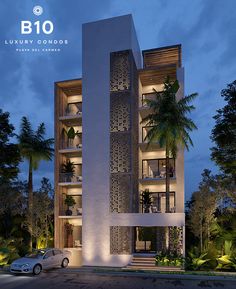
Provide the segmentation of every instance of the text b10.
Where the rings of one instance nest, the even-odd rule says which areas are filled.
[[[41,32],[45,34],[51,34],[53,31],[54,30],[54,26],[52,22],[48,20],[43,22],[42,23],[41,25],[40,21],[37,21],[33,23],[30,21],[21,21],[21,34],[31,34],[35,29],[36,33],[36,34],[40,34]]]

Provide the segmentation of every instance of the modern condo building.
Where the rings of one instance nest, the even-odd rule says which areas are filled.
[[[138,256],[150,256],[165,250],[175,250],[184,255],[184,228],[185,224],[184,205],[184,152],[180,150],[176,159],[170,159],[171,166],[170,183],[170,211],[166,213],[165,158],[165,150],[156,143],[147,144],[145,137],[150,128],[140,121],[151,112],[144,100],[155,97],[154,89],[161,92],[163,88],[163,82],[167,75],[173,80],[178,79],[180,86],[177,97],[184,97],[184,72],[181,62],[181,46],[177,45],[140,51],[131,14],[82,25],[82,78],[57,82],[55,84],[55,247],[67,248],[73,252],[73,259],[70,265],[103,266],[125,266]]]

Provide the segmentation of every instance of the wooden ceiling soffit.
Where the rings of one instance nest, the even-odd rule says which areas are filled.
[[[181,52],[181,45],[178,45],[174,46],[159,48],[143,51],[143,56],[144,68],[153,67],[153,66],[174,64],[178,66],[179,67],[181,67],[181,57],[182,59]]]
[[[176,65],[169,65],[167,66],[159,66],[150,68],[146,68],[139,70],[139,75],[141,82],[143,86],[154,85],[162,84],[168,75],[170,78],[170,80],[176,80]]]
[[[80,79],[76,79],[78,80],[70,80],[66,81],[58,82],[56,84],[67,96],[80,95],[82,94],[82,80]]]

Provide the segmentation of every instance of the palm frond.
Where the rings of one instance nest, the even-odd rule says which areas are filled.
[[[193,145],[192,138],[191,140],[189,133],[197,128],[196,124],[186,115],[196,108],[190,103],[199,95],[196,93],[191,94],[183,98],[178,101],[176,99],[176,94],[179,89],[179,84],[177,80],[173,82],[170,81],[170,77],[167,77],[164,83],[164,89],[161,94],[154,90],[157,95],[156,99],[148,100],[146,102],[151,110],[152,112],[141,121],[141,123],[152,127],[148,132],[145,138],[145,142],[147,140],[149,144],[153,142],[159,143],[161,147],[165,146],[168,144],[170,148],[171,154],[176,157],[179,145],[189,150],[189,145]]]

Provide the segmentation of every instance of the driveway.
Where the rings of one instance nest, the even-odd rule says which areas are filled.
[[[236,278],[224,277],[178,276],[157,275],[157,276],[145,274],[146,275],[124,272],[122,274],[110,272],[105,273],[79,272],[68,272],[59,269],[46,272],[42,272],[40,276],[15,276],[5,272],[0,272],[0,288],[3,289],[76,289],[145,289],[143,288],[152,289],[180,289],[185,288],[198,289],[202,288],[219,289],[223,288],[230,289],[236,289]]]

